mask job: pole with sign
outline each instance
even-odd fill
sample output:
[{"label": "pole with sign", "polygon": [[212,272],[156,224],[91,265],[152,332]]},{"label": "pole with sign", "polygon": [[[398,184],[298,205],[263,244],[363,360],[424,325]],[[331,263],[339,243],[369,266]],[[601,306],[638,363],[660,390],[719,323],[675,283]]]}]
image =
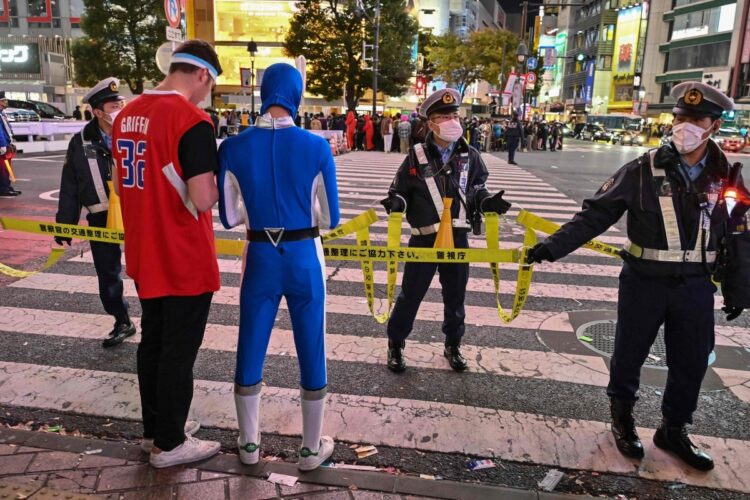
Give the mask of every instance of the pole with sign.
[{"label": "pole with sign", "polygon": [[182,10],[181,0],[164,0],[164,10],[169,26],[166,27],[166,39],[172,42],[172,48],[174,52],[176,42],[181,42],[185,39],[181,28]]}]

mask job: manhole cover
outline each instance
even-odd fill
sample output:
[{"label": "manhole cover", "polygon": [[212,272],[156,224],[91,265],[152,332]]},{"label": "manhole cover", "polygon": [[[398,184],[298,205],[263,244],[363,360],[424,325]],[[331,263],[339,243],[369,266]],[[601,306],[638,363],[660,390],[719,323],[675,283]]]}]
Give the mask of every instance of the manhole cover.
[{"label": "manhole cover", "polygon": [[[611,357],[614,351],[615,343],[616,321],[612,320],[600,320],[583,324],[577,329],[576,336],[580,342],[590,349],[606,357]],[[664,338],[664,327],[662,326],[659,331],[655,340],[646,359],[645,364],[650,367],[660,369],[667,369],[666,348]],[[709,366],[715,361],[715,353],[712,351],[709,356]],[[585,340],[581,337],[585,337],[591,341]]]}]

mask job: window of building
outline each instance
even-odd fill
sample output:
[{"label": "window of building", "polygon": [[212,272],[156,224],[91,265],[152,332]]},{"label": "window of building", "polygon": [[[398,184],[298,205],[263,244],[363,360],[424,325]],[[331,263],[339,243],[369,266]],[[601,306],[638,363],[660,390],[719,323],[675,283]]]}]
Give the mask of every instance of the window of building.
[{"label": "window of building", "polygon": [[736,4],[729,4],[723,6],[701,11],[688,13],[675,16],[672,26],[672,35],[671,40],[675,40],[724,32],[732,31],[734,27],[736,8]]},{"label": "window of building", "polygon": [[70,0],[70,13],[71,23],[79,23],[81,18],[84,11],[84,5],[83,0]]},{"label": "window of building", "polygon": [[27,0],[28,18],[31,27],[31,23],[49,23],[52,18],[52,9],[51,0]]},{"label": "window of building", "polygon": [[[230,46],[216,45],[216,49],[223,72],[218,78],[217,85],[241,85],[240,68],[251,68],[251,58],[245,46]],[[290,64],[294,64],[293,60],[284,56],[283,51],[281,47],[269,47],[260,45],[255,58],[255,64],[256,72],[278,62],[285,62]]]},{"label": "window of building", "polygon": [[603,56],[599,56],[598,60],[597,69],[602,70],[607,70],[607,71],[611,70],[612,62],[612,56],[610,55],[605,55]]},{"label": "window of building", "polygon": [[677,7],[691,4],[696,3],[700,1],[705,1],[703,0],[675,0],[673,4],[673,7]]},{"label": "window of building", "polygon": [[215,0],[214,5],[214,34],[216,42],[227,41],[247,41],[252,39],[257,42],[273,42],[280,43],[284,41],[291,17],[297,10],[294,1],[268,0]]},{"label": "window of building", "polygon": [[[673,87],[684,82],[682,81],[676,81],[672,82],[668,82],[661,84],[660,103],[673,103],[676,101],[670,96],[671,90],[672,92]],[[692,81],[690,80],[683,80],[686,81]]]},{"label": "window of building", "polygon": [[611,24],[606,26],[606,41],[613,41],[615,36],[615,24]]},{"label": "window of building", "polygon": [[698,68],[704,67],[708,65],[713,66],[723,66],[728,64],[730,45],[730,41],[718,43],[699,45],[670,50],[667,55],[665,66],[665,71],[671,71]]},{"label": "window of building", "polygon": [[0,27],[6,27],[10,28],[19,26],[17,0],[0,0],[0,17]]}]

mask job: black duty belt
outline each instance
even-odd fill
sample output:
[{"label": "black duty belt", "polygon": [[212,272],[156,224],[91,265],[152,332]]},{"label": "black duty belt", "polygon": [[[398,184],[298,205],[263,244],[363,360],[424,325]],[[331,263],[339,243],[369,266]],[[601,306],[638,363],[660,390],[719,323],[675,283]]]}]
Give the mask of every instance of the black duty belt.
[{"label": "black duty belt", "polygon": [[247,240],[251,242],[259,242],[272,243],[275,247],[281,242],[297,241],[316,238],[320,235],[318,226],[309,228],[293,230],[287,230],[283,228],[266,228],[263,230],[247,230]]}]

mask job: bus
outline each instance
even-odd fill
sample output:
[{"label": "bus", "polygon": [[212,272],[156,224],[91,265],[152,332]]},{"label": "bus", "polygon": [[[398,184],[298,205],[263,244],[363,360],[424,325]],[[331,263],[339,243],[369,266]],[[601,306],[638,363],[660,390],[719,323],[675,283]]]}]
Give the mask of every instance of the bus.
[{"label": "bus", "polygon": [[587,123],[592,124],[597,124],[608,130],[619,129],[630,130],[640,132],[645,124],[645,120],[641,117],[636,115],[616,114],[607,114],[603,115],[587,115]]}]

